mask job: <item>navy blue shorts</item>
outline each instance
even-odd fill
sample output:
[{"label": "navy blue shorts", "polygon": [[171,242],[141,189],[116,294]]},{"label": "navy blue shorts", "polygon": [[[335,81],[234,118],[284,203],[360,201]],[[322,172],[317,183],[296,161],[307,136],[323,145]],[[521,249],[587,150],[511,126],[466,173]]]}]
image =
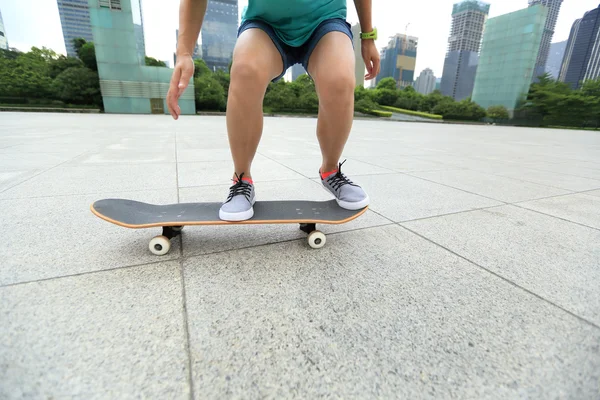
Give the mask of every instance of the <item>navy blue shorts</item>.
[{"label": "navy blue shorts", "polygon": [[258,20],[250,20],[244,21],[238,30],[238,36],[247,29],[256,28],[263,30],[271,39],[281,55],[283,63],[283,70],[281,74],[272,81],[275,82],[282,78],[286,71],[292,66],[299,63],[308,71],[308,64],[310,56],[321,38],[330,32],[337,31],[345,33],[350,39],[352,43],[353,35],[351,29],[351,25],[343,19],[330,19],[320,23],[308,40],[301,47],[293,47],[288,45],[279,38],[274,30],[268,23]]}]

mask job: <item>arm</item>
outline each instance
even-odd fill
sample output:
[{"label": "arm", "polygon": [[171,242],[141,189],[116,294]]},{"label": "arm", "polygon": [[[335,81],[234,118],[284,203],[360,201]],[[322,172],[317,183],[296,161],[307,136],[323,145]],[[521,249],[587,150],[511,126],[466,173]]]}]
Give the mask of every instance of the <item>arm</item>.
[{"label": "arm", "polygon": [[[374,78],[378,75],[380,67],[380,58],[379,53],[375,45],[374,40],[370,39],[361,39],[361,48],[362,54],[368,73],[365,77],[366,81]],[[361,28],[361,32],[370,32],[373,30],[372,19],[372,0],[354,0]]]},{"label": "arm", "polygon": [[171,80],[169,90],[167,96],[167,104],[169,111],[174,119],[178,119],[181,111],[178,105],[178,100],[187,87],[194,73],[194,65],[192,57],[206,12],[208,0],[181,0],[180,4],[178,45],[176,51],[177,59]]}]

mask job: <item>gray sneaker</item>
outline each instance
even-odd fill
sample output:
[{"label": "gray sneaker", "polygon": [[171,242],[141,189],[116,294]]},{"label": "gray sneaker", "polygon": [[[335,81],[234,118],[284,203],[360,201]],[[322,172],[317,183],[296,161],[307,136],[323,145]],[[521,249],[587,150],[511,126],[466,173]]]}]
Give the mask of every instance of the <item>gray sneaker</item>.
[{"label": "gray sneaker", "polygon": [[370,200],[368,196],[362,188],[347,178],[341,171],[341,167],[345,161],[340,163],[337,171],[327,176],[323,180],[323,176],[320,174],[322,183],[328,191],[334,195],[339,206],[345,209],[352,210],[359,210],[369,205]]},{"label": "gray sneaker", "polygon": [[234,181],[234,185],[230,187],[229,195],[227,199],[220,208],[219,215],[219,219],[227,221],[243,221],[252,218],[254,214],[253,206],[255,202],[255,193],[254,186],[251,180],[248,179],[244,180],[243,173]]}]

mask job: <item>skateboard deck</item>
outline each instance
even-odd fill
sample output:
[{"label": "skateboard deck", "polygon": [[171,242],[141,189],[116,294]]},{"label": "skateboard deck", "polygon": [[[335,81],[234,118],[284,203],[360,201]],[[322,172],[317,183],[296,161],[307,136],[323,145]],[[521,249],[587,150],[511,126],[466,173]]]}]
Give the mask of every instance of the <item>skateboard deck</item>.
[{"label": "skateboard deck", "polygon": [[254,215],[251,219],[243,221],[224,221],[219,218],[219,210],[222,204],[217,202],[197,203],[182,203],[162,205],[158,205],[124,199],[104,199],[97,201],[90,206],[91,210],[96,216],[109,222],[120,226],[135,229],[157,227],[163,227],[163,235],[155,237],[150,243],[149,248],[154,254],[161,255],[169,251],[171,239],[179,234],[183,226],[194,225],[225,225],[248,224],[286,224],[299,223],[302,230],[309,234],[309,245],[314,248],[321,248],[325,243],[325,235],[316,230],[316,224],[341,224],[352,221],[366,212],[368,207],[357,210],[347,210],[340,207],[335,200],[325,201],[257,201],[254,206]]}]

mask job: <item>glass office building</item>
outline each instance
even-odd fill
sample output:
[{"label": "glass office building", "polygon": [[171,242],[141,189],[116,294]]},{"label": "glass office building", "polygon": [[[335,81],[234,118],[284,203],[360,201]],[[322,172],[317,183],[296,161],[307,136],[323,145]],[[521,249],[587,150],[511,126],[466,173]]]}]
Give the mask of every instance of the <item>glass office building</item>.
[{"label": "glass office building", "polygon": [[549,9],[541,5],[535,5],[525,9],[490,19],[487,22],[473,91],[472,100],[485,108],[494,105],[503,105],[512,113],[520,100],[526,99],[534,72]]},{"label": "glass office building", "polygon": [[536,62],[536,68],[534,72],[533,80],[536,81],[538,77],[546,72],[546,67],[551,49],[551,44],[563,0],[528,0],[529,6],[544,5],[548,10],[548,14],[545,27],[540,46],[540,48]]},{"label": "glass office building", "polygon": [[583,81],[593,79],[600,77],[600,6],[596,9],[586,12],[584,16],[580,21],[576,21],[577,26],[574,25],[568,42],[572,44],[572,48],[568,48],[568,53],[564,56],[569,58],[566,66],[563,60],[564,78],[564,82],[568,83],[574,88],[578,88]]},{"label": "glass office building", "polygon": [[472,0],[465,0],[453,6],[451,31],[448,41],[448,48],[445,60],[440,89],[442,93],[459,101],[470,96],[472,92],[479,59],[479,54],[484,27],[490,8],[488,3]]},{"label": "glass office building", "polygon": [[9,48],[8,41],[2,17],[1,10],[0,13],[0,49],[8,50]]},{"label": "glass office building", "polygon": [[[98,68],[100,84],[104,107],[106,113],[154,113],[163,114],[168,113],[166,98],[173,69],[168,68],[144,66],[140,61],[138,54],[133,15],[130,0],[88,0],[90,18]],[[183,114],[195,114],[194,89],[193,80],[181,97],[179,103]]]},{"label": "glass office building", "polygon": [[57,0],[57,2],[60,18],[65,46],[68,56],[73,57],[77,56],[73,43],[73,39],[82,38],[88,41],[93,41],[93,38],[88,7],[88,0]]},{"label": "glass office building", "polygon": [[202,57],[208,66],[212,71],[221,70],[227,70],[232,57],[237,37],[238,23],[238,0],[212,0],[209,1],[201,32],[202,44]]}]

